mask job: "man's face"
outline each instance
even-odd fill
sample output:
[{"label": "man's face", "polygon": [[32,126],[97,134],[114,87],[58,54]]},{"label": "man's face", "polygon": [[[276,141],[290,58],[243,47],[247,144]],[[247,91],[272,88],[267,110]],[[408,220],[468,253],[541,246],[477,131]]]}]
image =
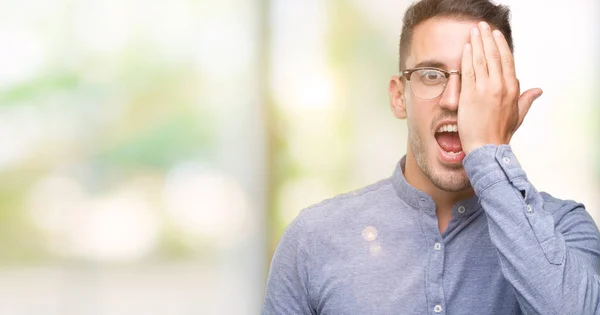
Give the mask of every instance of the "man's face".
[{"label": "man's face", "polygon": [[[412,94],[410,81],[393,79],[390,89],[390,94],[393,110],[398,118],[407,119],[409,135],[409,143],[408,154],[413,156],[422,173],[437,187],[445,191],[456,192],[470,188],[470,183],[461,163],[464,157],[460,144],[458,132],[447,132],[443,126],[457,126],[457,113],[460,91],[460,78],[456,75],[451,75],[444,92],[439,97],[432,99],[421,99]],[[470,30],[478,25],[474,21],[460,21],[448,18],[435,18],[427,20],[420,24],[414,29],[411,46],[410,53],[406,61],[406,69],[426,66],[440,68],[447,71],[461,69],[461,59],[464,46],[470,41]],[[396,86],[396,92],[392,91],[392,85]]]}]

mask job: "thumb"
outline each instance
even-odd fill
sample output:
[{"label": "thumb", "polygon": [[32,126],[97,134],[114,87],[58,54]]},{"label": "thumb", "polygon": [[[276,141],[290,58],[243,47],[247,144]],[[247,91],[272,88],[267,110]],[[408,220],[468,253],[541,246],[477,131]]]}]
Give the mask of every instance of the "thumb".
[{"label": "thumb", "polygon": [[517,126],[515,130],[520,127],[533,102],[543,94],[543,91],[539,88],[533,88],[535,89],[530,89],[522,93],[518,100],[518,104],[519,118]]}]

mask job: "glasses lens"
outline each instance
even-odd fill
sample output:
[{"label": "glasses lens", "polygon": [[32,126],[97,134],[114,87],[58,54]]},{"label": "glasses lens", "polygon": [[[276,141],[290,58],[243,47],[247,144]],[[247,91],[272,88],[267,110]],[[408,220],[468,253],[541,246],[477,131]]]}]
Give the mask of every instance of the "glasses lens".
[{"label": "glasses lens", "polygon": [[423,69],[415,71],[411,74],[410,80],[411,88],[414,95],[420,98],[425,99],[432,99],[437,97],[442,94],[445,88],[447,80],[444,73],[438,70],[430,69]]}]

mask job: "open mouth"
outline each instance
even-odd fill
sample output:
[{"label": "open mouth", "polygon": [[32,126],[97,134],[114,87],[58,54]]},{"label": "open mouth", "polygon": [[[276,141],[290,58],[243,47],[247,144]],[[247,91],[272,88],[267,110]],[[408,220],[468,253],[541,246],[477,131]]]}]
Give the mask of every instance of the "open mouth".
[{"label": "open mouth", "polygon": [[437,142],[440,149],[441,158],[446,162],[451,163],[461,162],[465,155],[463,151],[458,131],[458,128],[456,124],[445,124],[436,129],[435,137]]}]

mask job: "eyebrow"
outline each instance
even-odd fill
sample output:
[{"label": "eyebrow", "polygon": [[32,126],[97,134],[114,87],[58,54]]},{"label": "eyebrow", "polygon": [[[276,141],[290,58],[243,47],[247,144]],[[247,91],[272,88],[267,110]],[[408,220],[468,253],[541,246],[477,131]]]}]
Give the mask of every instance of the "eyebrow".
[{"label": "eyebrow", "polygon": [[434,60],[427,60],[417,63],[414,67],[414,68],[429,67],[445,69],[447,69],[447,68],[446,64],[440,61]]}]

